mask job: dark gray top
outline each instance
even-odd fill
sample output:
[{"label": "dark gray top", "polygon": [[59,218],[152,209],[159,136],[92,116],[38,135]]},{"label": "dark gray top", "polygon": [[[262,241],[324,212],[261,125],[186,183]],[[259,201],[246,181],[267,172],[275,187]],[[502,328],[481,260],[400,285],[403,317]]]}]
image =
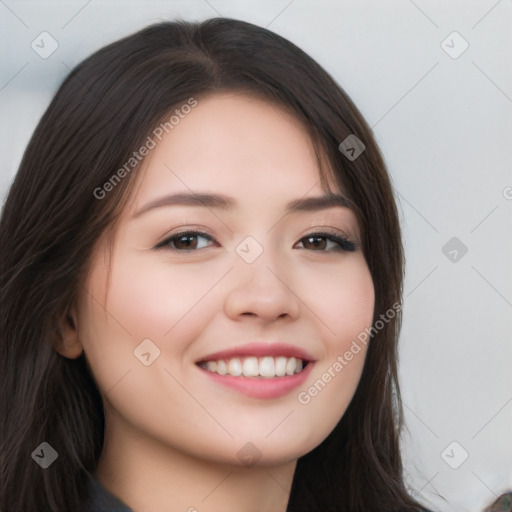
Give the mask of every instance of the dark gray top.
[{"label": "dark gray top", "polygon": [[99,480],[92,475],[90,475],[90,491],[91,493],[89,501],[84,509],[84,512],[134,512],[126,505],[118,498],[112,494],[103,486]]},{"label": "dark gray top", "polygon": [[[91,475],[90,480],[91,497],[89,502],[83,512],[133,512],[133,510],[126,505],[104,487],[98,479]],[[430,510],[424,509],[425,512],[431,512]]]}]

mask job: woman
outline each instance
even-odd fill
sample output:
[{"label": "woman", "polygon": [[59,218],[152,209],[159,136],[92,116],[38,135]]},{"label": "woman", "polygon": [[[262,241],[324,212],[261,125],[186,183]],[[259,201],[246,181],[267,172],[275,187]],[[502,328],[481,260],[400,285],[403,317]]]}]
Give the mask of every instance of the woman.
[{"label": "woman", "polygon": [[387,170],[370,129],[347,95],[318,64],[287,40],[267,30],[240,21],[218,18],[199,23],[169,22],[157,24],[103,48],[76,67],[66,79],[35,130],[5,204],[0,229],[2,247],[2,401],[7,407],[2,423],[1,511],[127,510],[272,511],[420,511],[422,506],[408,495],[403,481],[399,442],[402,414],[397,375],[397,339],[400,323],[403,258],[398,219]]}]

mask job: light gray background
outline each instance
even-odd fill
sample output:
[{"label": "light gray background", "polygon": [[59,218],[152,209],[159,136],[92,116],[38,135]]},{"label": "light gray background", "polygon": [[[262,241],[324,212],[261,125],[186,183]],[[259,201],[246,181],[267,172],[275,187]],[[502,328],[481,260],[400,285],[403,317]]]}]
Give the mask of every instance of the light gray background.
[{"label": "light gray background", "polygon": [[[512,484],[512,394],[510,333],[512,329],[512,158],[510,148],[512,129],[512,2],[508,0],[438,1],[408,0],[334,1],[276,0],[255,1],[201,0],[179,1],[28,1],[0,0],[1,60],[0,72],[1,146],[0,197],[4,198],[30,136],[61,81],[72,67],[101,46],[159,20],[180,18],[200,20],[219,15],[242,19],[267,27],[296,43],[321,63],[350,95],[373,128],[388,164],[402,212],[407,261],[404,318],[400,349],[400,374],[407,428],[403,438],[407,484],[423,503],[442,512],[480,511]],[[30,46],[43,30],[49,32],[60,46],[48,59],[42,59]],[[453,236],[469,249],[464,256],[459,249],[441,250]],[[470,46],[456,58],[450,57],[463,50],[464,41],[449,35],[456,30]],[[470,457],[456,469],[449,467],[459,465],[466,450]]]}]

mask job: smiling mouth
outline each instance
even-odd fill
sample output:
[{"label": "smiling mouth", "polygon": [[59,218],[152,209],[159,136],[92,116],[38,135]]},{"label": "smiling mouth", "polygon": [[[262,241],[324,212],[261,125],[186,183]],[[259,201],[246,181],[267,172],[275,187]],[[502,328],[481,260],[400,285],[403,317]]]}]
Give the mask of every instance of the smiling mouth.
[{"label": "smiling mouth", "polygon": [[277,356],[279,357],[267,356],[261,357],[249,356],[247,357],[236,357],[225,359],[202,361],[196,364],[202,368],[209,372],[223,376],[242,377],[249,377],[261,379],[272,379],[282,377],[292,376],[303,371],[310,362],[293,357]]}]

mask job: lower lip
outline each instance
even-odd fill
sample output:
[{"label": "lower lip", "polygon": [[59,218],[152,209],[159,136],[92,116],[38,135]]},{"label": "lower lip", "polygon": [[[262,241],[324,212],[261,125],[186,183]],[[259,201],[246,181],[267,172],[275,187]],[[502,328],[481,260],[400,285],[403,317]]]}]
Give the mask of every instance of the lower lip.
[{"label": "lower lip", "polygon": [[215,382],[239,392],[249,397],[266,399],[277,398],[286,395],[294,389],[303,384],[311,372],[314,363],[310,361],[302,371],[291,376],[287,376],[270,378],[234,376],[225,375],[225,376],[206,370],[198,365],[199,369]]}]

